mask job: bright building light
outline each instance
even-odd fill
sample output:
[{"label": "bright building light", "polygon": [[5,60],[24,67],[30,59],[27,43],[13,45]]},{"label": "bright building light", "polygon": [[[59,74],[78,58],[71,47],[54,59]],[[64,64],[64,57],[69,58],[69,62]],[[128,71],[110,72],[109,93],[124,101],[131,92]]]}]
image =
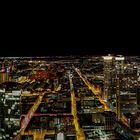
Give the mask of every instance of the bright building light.
[{"label": "bright building light", "polygon": [[113,56],[103,56],[103,59],[106,60],[112,60]]},{"label": "bright building light", "polygon": [[124,60],[126,58],[122,57],[115,57],[115,60]]}]

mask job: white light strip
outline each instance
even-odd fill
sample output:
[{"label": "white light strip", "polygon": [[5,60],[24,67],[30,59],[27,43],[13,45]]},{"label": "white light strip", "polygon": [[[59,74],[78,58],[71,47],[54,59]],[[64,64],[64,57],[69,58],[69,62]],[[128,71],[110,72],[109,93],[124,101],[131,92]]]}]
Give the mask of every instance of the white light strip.
[{"label": "white light strip", "polygon": [[112,60],[113,56],[103,56],[103,59],[106,60]]},{"label": "white light strip", "polygon": [[126,58],[122,57],[115,57],[115,60],[124,60]]}]

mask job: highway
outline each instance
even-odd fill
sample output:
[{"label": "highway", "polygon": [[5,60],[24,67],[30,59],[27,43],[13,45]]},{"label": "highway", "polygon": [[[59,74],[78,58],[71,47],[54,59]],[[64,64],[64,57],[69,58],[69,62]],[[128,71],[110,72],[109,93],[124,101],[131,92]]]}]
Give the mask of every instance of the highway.
[{"label": "highway", "polygon": [[83,76],[82,75],[82,74],[79,69],[75,68],[75,70],[78,74],[84,83],[88,86],[89,90],[91,90],[94,95],[98,98],[100,102],[104,105],[105,111],[110,111],[109,107],[108,106],[105,101],[101,98],[101,92],[100,88],[95,88],[94,85],[93,85]]},{"label": "highway", "polygon": [[75,126],[77,140],[85,140],[85,137],[83,129],[81,128],[80,127],[78,120],[77,113],[77,109],[76,105],[75,94],[72,80],[72,76],[69,74],[70,87],[71,95],[71,111],[74,118],[74,121],[73,122]]}]

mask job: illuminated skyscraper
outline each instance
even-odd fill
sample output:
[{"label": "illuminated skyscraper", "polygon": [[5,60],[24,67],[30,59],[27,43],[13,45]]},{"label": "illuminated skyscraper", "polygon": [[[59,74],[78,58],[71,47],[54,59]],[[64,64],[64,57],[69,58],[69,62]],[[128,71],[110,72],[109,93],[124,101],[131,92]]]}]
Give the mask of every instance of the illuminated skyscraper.
[{"label": "illuminated skyscraper", "polygon": [[137,94],[137,104],[138,110],[138,114],[140,117],[140,67],[139,69],[140,65],[138,68],[138,83],[137,87],[138,85]]},{"label": "illuminated skyscraper", "polygon": [[108,100],[109,95],[110,97],[110,89],[111,85],[110,87],[111,83],[111,76],[113,61],[113,56],[109,55],[108,56],[104,56],[103,58],[104,62],[104,93],[103,97],[107,102]]},{"label": "illuminated skyscraper", "polygon": [[115,100],[116,104],[116,113],[119,120],[121,117],[121,113],[120,98],[120,83],[121,75],[124,74],[124,62],[125,58],[122,56],[116,56],[114,61],[115,67],[115,72],[116,70],[115,75],[114,79],[115,77],[116,79],[116,84],[115,82],[116,86],[116,96],[115,94],[116,98]]},{"label": "illuminated skyscraper", "polygon": [[137,73],[137,67],[133,64],[128,63],[130,64],[125,63],[125,57],[121,56],[117,56],[114,61],[116,73],[116,106],[116,112],[118,116],[118,119],[120,119],[122,114],[128,114],[130,113],[135,115],[137,112],[137,78],[138,80]]},{"label": "illuminated skyscraper", "polygon": [[138,87],[137,96],[137,102],[138,108],[140,111],[140,87]]},{"label": "illuminated skyscraper", "polygon": [[116,81],[117,79],[116,86],[116,112],[118,120],[121,118],[121,113],[120,100],[120,77],[121,76],[117,77]]},{"label": "illuminated skyscraper", "polygon": [[138,92],[137,85],[138,80],[137,73],[137,68],[132,64],[130,65],[126,65],[126,68],[124,70],[124,74],[121,74],[120,85],[120,99],[121,113],[126,114],[130,113],[134,115],[138,114],[137,113],[137,90]]},{"label": "illuminated skyscraper", "polygon": [[6,139],[5,136],[4,123],[4,108],[3,99],[3,95],[5,91],[4,90],[0,90],[0,140],[5,140]]},{"label": "illuminated skyscraper", "polygon": [[4,72],[5,72],[4,62],[3,64],[2,62],[2,67],[1,71]]},{"label": "illuminated skyscraper", "polygon": [[118,56],[116,56],[115,59],[115,67],[117,74],[123,74],[124,72],[124,63],[125,57],[124,57],[120,55]]}]

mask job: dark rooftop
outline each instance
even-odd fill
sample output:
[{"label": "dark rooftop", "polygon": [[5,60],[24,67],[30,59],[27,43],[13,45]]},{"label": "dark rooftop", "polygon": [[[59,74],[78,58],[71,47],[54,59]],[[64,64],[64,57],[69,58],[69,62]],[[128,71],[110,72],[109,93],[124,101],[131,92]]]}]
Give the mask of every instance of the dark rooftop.
[{"label": "dark rooftop", "polygon": [[15,82],[10,82],[12,81],[8,82],[5,82],[0,84],[0,88],[11,89],[19,89],[21,85],[22,84]]}]

